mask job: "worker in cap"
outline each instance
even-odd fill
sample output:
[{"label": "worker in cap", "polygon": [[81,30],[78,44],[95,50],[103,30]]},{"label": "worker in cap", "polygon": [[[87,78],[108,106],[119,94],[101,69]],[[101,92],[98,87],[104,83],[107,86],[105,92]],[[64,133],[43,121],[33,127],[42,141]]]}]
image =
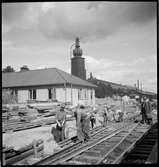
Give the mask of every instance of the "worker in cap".
[{"label": "worker in cap", "polygon": [[59,111],[57,111],[56,117],[56,121],[57,125],[56,123],[56,129],[58,133],[57,134],[57,142],[63,141],[65,138],[65,131],[66,119],[66,115],[65,106],[62,104]]},{"label": "worker in cap", "polygon": [[142,117],[141,123],[143,123],[143,125],[146,121],[146,117],[145,104],[145,100],[143,96],[141,99],[141,106],[140,104],[141,108],[140,106],[141,112],[140,113]]},{"label": "worker in cap", "polygon": [[145,106],[146,116],[146,123],[150,125],[152,125],[152,114],[151,116],[152,112],[152,106],[148,98],[147,98],[145,102]]},{"label": "worker in cap", "polygon": [[94,112],[91,112],[90,116],[90,120],[92,129],[93,129],[95,124],[96,124],[96,120]]},{"label": "worker in cap", "polygon": [[103,110],[103,126],[107,127],[106,126],[108,121],[108,107],[105,103]]}]

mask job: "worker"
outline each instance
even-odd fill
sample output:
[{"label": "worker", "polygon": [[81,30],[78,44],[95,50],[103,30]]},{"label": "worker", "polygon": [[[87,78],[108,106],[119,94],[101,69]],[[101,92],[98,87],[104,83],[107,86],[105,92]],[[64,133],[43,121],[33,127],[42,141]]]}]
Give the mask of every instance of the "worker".
[{"label": "worker", "polygon": [[151,117],[152,108],[151,104],[148,98],[147,98],[145,102],[145,106],[146,116],[146,123],[150,125],[151,123],[152,125],[152,115]]},{"label": "worker", "polygon": [[121,111],[124,112],[125,112],[126,108],[127,96],[123,96],[122,98],[121,96],[121,105],[120,103],[121,107]]},{"label": "worker", "polygon": [[117,122],[123,122],[124,113],[120,110],[118,110],[114,112],[113,117],[114,121]]},{"label": "worker", "polygon": [[94,126],[95,123],[96,125],[96,121],[94,113],[92,112],[90,116],[90,119],[92,130]]},{"label": "worker", "polygon": [[146,109],[146,99],[145,95],[142,99],[141,97],[141,111],[142,119],[141,123],[143,123],[143,124],[147,122],[147,118]]},{"label": "worker", "polygon": [[56,129],[58,133],[55,134],[58,135],[54,138],[57,138],[57,142],[63,141],[65,138],[65,131],[66,117],[65,107],[66,106],[62,105],[61,104],[60,111],[57,112],[56,117],[56,121],[57,125],[56,123]]},{"label": "worker", "polygon": [[146,117],[145,104],[145,97],[143,98],[141,98],[141,112],[142,118],[141,123],[144,123],[142,124],[146,123]]},{"label": "worker", "polygon": [[82,142],[87,141],[88,141],[89,137],[88,132],[89,131],[89,127],[90,119],[86,112],[85,107],[82,105],[80,105],[80,107],[79,105],[74,113],[75,118],[76,118],[77,134],[78,139]]},{"label": "worker", "polygon": [[120,112],[118,112],[119,117],[118,118],[118,122],[123,122],[123,118],[124,114],[121,110]]},{"label": "worker", "polygon": [[117,116],[116,112],[114,112],[113,115],[112,115],[115,122],[119,122]]},{"label": "worker", "polygon": [[103,126],[107,127],[106,126],[108,121],[108,109],[107,105],[104,106],[103,115],[103,120],[104,118],[103,122]]},{"label": "worker", "polygon": [[140,97],[139,96],[135,96],[136,103],[135,101],[136,105],[136,111],[139,112],[140,112]]}]

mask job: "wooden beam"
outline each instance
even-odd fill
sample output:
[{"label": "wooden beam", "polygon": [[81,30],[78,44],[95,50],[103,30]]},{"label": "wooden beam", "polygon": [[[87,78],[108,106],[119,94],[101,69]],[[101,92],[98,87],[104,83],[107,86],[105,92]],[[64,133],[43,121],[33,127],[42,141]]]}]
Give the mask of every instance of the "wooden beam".
[{"label": "wooden beam", "polygon": [[[21,154],[13,157],[6,160],[6,165],[10,165],[15,163],[29,156],[34,154],[34,149],[30,149],[32,150],[29,150],[25,152],[24,152]],[[44,149],[44,147],[42,143],[41,146],[40,144],[38,148],[37,146],[37,152],[38,152]]]}]

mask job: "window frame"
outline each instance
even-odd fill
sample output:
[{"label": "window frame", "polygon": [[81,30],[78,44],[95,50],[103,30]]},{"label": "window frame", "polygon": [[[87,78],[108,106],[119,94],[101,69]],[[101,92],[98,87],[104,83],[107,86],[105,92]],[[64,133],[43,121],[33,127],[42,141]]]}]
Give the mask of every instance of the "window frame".
[{"label": "window frame", "polygon": [[36,100],[37,96],[37,92],[36,89],[29,89],[29,100]]}]

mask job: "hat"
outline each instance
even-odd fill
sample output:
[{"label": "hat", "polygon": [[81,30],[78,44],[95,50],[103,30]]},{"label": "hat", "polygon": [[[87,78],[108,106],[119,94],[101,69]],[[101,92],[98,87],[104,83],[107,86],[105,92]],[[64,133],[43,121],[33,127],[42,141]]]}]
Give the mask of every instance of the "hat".
[{"label": "hat", "polygon": [[61,108],[65,108],[65,104],[61,104],[60,108],[61,106]]},{"label": "hat", "polygon": [[147,99],[145,95],[143,98],[145,101]]}]

